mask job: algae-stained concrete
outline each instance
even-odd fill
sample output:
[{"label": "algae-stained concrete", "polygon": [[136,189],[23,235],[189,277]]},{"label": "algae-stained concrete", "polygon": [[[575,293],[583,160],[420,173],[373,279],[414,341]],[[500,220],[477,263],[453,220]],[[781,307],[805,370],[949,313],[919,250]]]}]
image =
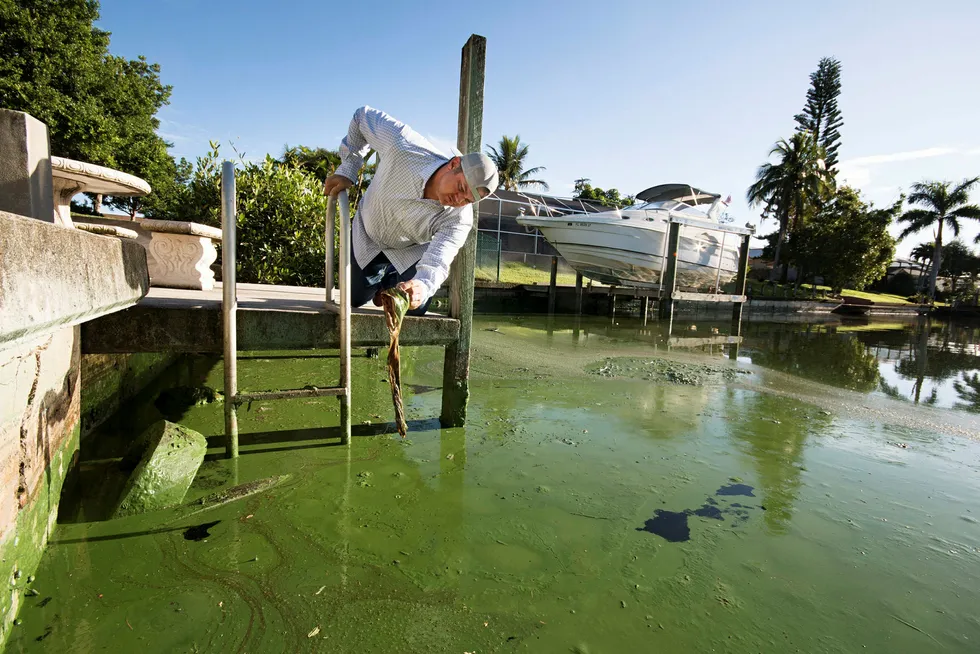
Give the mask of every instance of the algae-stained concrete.
[{"label": "algae-stained concrete", "polygon": [[79,346],[78,327],[59,330],[14,348],[0,349],[0,456],[0,483],[6,492],[0,494],[0,578],[9,579],[11,595],[0,597],[0,647],[5,642],[22,600],[28,579],[34,574],[54,525],[63,482],[72,464],[78,448],[79,420]]},{"label": "algae-stained concrete", "polygon": [[81,401],[81,428],[83,437],[114,413],[124,401],[132,397],[143,389],[175,362],[177,356],[170,353],[122,353],[120,354],[86,354],[81,357],[81,383],[83,387]]},{"label": "algae-stained concrete", "polygon": [[127,455],[123,461],[124,465],[137,460],[135,454],[140,453],[141,457],[124,489],[113,517],[128,516],[176,506],[182,502],[204,458],[207,448],[206,439],[200,433],[169,421],[161,420],[147,429],[134,444],[133,456]]},{"label": "algae-stained concrete", "polygon": [[146,294],[149,286],[145,250],[136,242],[69,229],[23,216],[0,212],[0,252],[4,253],[0,275],[0,347],[9,348],[61,327],[71,326],[133,305]]},{"label": "algae-stained concrete", "polygon": [[[179,304],[171,301],[152,302],[147,298],[137,306],[87,323],[82,331],[84,353],[155,352],[222,353],[222,321],[220,302],[204,298]],[[238,314],[238,351],[325,349],[339,347],[339,322],[337,313],[328,311],[319,312],[249,309],[239,309]],[[404,321],[400,339],[401,345],[447,345],[459,338],[460,321],[441,317],[408,317]],[[352,339],[360,346],[387,346],[389,337],[382,313],[374,311],[354,312],[351,318]]]}]

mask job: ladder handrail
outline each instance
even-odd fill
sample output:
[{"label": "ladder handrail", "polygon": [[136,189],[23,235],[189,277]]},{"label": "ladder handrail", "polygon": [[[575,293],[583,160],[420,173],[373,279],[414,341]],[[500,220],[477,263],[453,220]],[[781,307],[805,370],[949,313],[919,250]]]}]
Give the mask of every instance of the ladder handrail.
[{"label": "ladder handrail", "polygon": [[237,217],[235,167],[233,162],[227,160],[222,163],[221,186],[222,256],[222,291],[224,386],[225,399],[224,406],[226,453],[229,458],[238,458],[238,425],[234,399],[237,395],[237,307],[236,266],[237,262],[236,245]]},{"label": "ladder handrail", "polygon": [[239,394],[237,383],[237,329],[236,236],[237,219],[235,169],[233,162],[223,161],[221,175],[222,265],[222,300],[224,369],[226,454],[230,458],[238,458],[238,437],[237,406],[240,401],[260,399],[283,399],[291,397],[305,397],[335,394],[340,399],[341,444],[349,445],[351,436],[350,407],[351,396],[350,367],[351,350],[350,245],[350,206],[347,191],[340,192],[339,198],[329,197],[325,229],[325,291],[327,304],[332,304],[334,249],[334,219],[339,201],[341,215],[339,295],[338,310],[340,333],[340,360],[339,383],[337,387],[310,390],[306,389]]},{"label": "ladder handrail", "polygon": [[[351,435],[350,405],[351,397],[351,374],[350,370],[351,352],[351,304],[350,283],[352,250],[351,245],[351,214],[348,194],[346,190],[340,192],[338,196],[340,208],[341,230],[339,247],[340,251],[339,292],[340,351],[340,385],[344,390],[344,394],[340,396],[341,440],[342,444],[349,444]],[[333,234],[326,244],[327,251],[333,252]],[[333,227],[333,212],[329,211],[330,202],[328,202],[328,223]],[[332,288],[332,276],[325,280],[325,288]],[[332,292],[327,289],[328,299]]]}]

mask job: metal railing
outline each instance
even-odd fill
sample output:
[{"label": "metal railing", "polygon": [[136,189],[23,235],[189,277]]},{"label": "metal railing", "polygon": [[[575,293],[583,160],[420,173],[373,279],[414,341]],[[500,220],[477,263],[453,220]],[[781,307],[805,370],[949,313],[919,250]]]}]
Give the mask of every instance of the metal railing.
[{"label": "metal railing", "polygon": [[236,237],[237,217],[235,170],[233,162],[225,161],[222,165],[221,194],[222,226],[222,313],[223,319],[226,455],[235,459],[239,454],[237,409],[240,404],[253,401],[337,395],[340,401],[341,443],[349,445],[351,434],[350,411],[351,306],[350,295],[350,205],[346,191],[339,194],[341,214],[339,300],[336,304],[332,299],[334,266],[334,239],[337,198],[331,197],[328,202],[325,230],[325,304],[338,306],[340,329],[340,359],[339,382],[337,386],[242,393],[238,393],[237,355],[237,324]]}]

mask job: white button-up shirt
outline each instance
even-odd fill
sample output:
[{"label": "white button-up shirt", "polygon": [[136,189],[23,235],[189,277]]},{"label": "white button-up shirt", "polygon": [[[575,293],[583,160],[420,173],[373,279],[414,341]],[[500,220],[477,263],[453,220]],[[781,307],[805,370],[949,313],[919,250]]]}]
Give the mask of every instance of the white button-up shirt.
[{"label": "white button-up shirt", "polygon": [[448,277],[450,265],[464,243],[473,224],[472,204],[461,208],[448,207],[422,197],[426,182],[448,159],[418,133],[380,110],[365,106],[356,111],[340,148],[341,164],[335,173],[354,181],[370,148],[379,154],[379,164],[354,218],[352,228],[353,253],[359,266],[365,267],[382,251],[400,274],[417,263],[416,279],[428,289],[426,297],[431,297]]}]

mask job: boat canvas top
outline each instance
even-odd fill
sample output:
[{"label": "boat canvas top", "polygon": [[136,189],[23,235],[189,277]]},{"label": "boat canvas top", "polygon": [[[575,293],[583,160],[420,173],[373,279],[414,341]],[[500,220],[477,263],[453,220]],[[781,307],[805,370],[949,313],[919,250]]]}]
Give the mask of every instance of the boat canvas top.
[{"label": "boat canvas top", "polygon": [[670,201],[680,202],[697,206],[701,204],[711,204],[720,198],[720,194],[710,193],[685,184],[661,184],[649,188],[637,194],[636,199],[648,203],[656,203]]}]

